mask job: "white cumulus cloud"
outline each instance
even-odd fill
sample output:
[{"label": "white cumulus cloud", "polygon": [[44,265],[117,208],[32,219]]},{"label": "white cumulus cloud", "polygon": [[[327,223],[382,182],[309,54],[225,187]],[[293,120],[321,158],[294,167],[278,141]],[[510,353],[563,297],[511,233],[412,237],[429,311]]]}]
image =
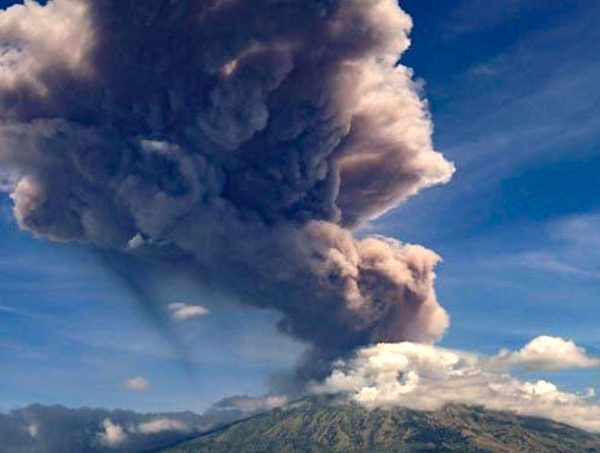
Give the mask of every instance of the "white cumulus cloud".
[{"label": "white cumulus cloud", "polygon": [[119,425],[114,423],[108,418],[103,421],[103,429],[98,435],[101,444],[110,447],[116,447],[125,441],[127,437],[127,435],[123,427]]},{"label": "white cumulus cloud", "polygon": [[207,308],[200,305],[192,305],[184,303],[170,303],[168,307],[172,317],[176,320],[181,321],[188,320],[194,318],[203,316],[209,313],[209,311]]},{"label": "white cumulus cloud", "polygon": [[[435,410],[450,403],[481,405],[491,409],[512,411],[520,414],[545,417],[600,433],[600,404],[593,402],[593,390],[583,395],[561,391],[552,383],[542,379],[532,382],[520,380],[489,365],[497,356],[490,359],[466,352],[407,342],[397,343],[383,343],[357,350],[352,358],[336,362],[334,370],[324,381],[313,385],[313,390],[318,393],[340,393],[369,408],[393,406],[397,405],[422,410]],[[517,355],[524,350],[531,351],[547,340],[536,339],[519,351],[512,353]],[[550,360],[540,361],[538,353],[536,364],[543,363],[548,367]],[[581,364],[581,360],[574,360],[570,365]],[[562,368],[567,367],[564,359]]]},{"label": "white cumulus cloud", "polygon": [[518,351],[503,350],[489,361],[492,363],[521,366],[528,370],[556,371],[575,368],[590,368],[600,366],[600,359],[588,356],[585,349],[576,345],[573,341],[563,339],[559,337],[543,336],[538,336]]},{"label": "white cumulus cloud", "polygon": [[125,380],[125,387],[129,389],[134,391],[141,392],[148,390],[150,387],[150,383],[145,377],[140,376]]},{"label": "white cumulus cloud", "polygon": [[39,432],[39,428],[37,424],[31,424],[26,427],[29,434],[32,438],[36,438],[38,436]]}]

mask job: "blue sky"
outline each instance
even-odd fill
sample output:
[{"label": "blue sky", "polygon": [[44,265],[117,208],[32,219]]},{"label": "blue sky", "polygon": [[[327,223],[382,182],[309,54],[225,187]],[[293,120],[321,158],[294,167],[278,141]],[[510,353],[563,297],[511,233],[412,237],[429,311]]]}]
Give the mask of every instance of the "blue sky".
[{"label": "blue sky", "polygon": [[[600,36],[595,19],[600,16],[600,3],[595,1],[463,0],[408,0],[401,3],[414,19],[413,44],[403,60],[422,79],[434,120],[436,145],[459,169],[450,184],[425,191],[372,224],[369,230],[428,246],[445,258],[438,272],[438,297],[453,319],[442,345],[492,354],[502,347],[518,347],[541,333],[571,338],[594,354],[600,355],[600,194],[597,177],[600,172],[600,92],[596,87],[600,72],[596,46]],[[200,410],[224,395],[265,392],[268,375],[291,368],[303,347],[276,333],[277,314],[242,308],[205,288],[191,288],[176,279],[153,283],[165,301],[183,300],[208,306],[210,314],[181,324],[181,334],[193,366],[191,375],[148,319],[140,315],[132,295],[104,269],[94,252],[82,246],[50,244],[19,231],[10,216],[10,200],[3,198],[0,221],[0,410],[35,402],[131,408],[145,410],[185,409]],[[600,385],[597,370],[560,373],[552,379],[571,391]],[[133,392],[124,387],[124,380],[142,375],[152,383],[147,392]]]}]

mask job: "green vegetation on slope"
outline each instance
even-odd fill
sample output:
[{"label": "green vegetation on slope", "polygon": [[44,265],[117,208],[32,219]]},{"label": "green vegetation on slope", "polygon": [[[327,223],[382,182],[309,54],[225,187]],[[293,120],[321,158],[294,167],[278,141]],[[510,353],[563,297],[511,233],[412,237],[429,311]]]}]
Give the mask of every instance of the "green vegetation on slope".
[{"label": "green vegetation on slope", "polygon": [[209,452],[213,453],[290,452],[533,452],[537,453],[554,452],[600,452],[600,438],[584,431],[547,420],[465,406],[450,406],[435,412],[425,412],[399,408],[369,411],[355,404],[342,404],[326,398],[309,398],[289,406],[247,419],[164,451],[171,453],[186,453]]}]

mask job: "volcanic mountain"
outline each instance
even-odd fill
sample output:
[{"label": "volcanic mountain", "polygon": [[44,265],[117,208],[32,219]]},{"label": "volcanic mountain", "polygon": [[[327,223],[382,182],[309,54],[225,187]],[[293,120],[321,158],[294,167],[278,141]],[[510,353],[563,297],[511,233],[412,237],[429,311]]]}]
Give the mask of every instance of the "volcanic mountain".
[{"label": "volcanic mountain", "polygon": [[520,416],[512,413],[488,410],[483,408],[460,405],[450,405],[433,412],[418,411],[400,407],[370,411],[356,404],[343,402],[329,397],[311,397],[271,411],[245,419],[162,451],[166,453],[293,452],[533,452],[537,453],[552,452],[600,452],[600,436],[563,424],[540,418]]}]

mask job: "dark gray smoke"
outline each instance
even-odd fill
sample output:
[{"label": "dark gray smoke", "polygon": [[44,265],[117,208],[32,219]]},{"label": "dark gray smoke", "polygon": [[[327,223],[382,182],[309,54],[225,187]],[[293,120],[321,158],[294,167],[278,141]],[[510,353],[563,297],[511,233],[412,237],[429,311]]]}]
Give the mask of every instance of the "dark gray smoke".
[{"label": "dark gray smoke", "polygon": [[0,166],[19,177],[11,192],[19,225],[36,235],[54,240],[90,243],[99,249],[162,260],[193,268],[199,279],[212,281],[254,306],[275,308],[284,315],[280,329],[329,355],[375,341],[435,341],[447,327],[447,315],[437,302],[433,288],[436,254],[424,248],[380,237],[355,238],[352,231],[425,187],[448,181],[454,167],[432,149],[430,116],[408,69],[396,62],[409,43],[410,18],[391,0],[54,0],[43,6],[31,2],[0,12]]}]

